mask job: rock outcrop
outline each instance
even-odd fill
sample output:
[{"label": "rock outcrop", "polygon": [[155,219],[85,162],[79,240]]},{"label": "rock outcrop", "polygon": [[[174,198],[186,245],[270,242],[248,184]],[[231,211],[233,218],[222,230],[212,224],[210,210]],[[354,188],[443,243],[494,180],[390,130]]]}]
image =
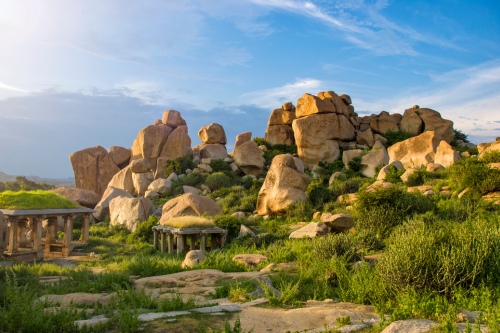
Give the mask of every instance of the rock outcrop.
[{"label": "rock outcrop", "polygon": [[306,200],[305,190],[310,180],[306,174],[297,170],[293,156],[289,154],[275,155],[263,185],[259,191],[257,203],[257,213],[260,215],[267,215],[271,213],[279,213],[283,211],[292,204]]},{"label": "rock outcrop", "polygon": [[388,148],[390,163],[397,160],[401,161],[405,169],[412,168],[418,168],[434,162],[436,150],[441,140],[436,136],[435,132],[430,131],[422,133],[418,136],[399,142]]},{"label": "rock outcrop", "polygon": [[160,224],[163,224],[171,218],[181,216],[199,216],[204,215],[214,216],[222,213],[222,209],[214,200],[209,197],[201,196],[195,194],[187,193],[170,200],[165,203],[162,208],[162,216],[160,220]]},{"label": "rock outcrop", "polygon": [[330,231],[328,227],[324,223],[320,222],[311,222],[303,227],[291,233],[289,236],[290,239],[313,238],[327,235]]},{"label": "rock outcrop", "polygon": [[201,141],[206,144],[219,144],[226,145],[227,141],[226,135],[224,129],[221,125],[214,123],[209,124],[211,125],[201,127],[198,133],[198,135]]},{"label": "rock outcrop", "polygon": [[126,148],[118,146],[111,146],[109,150],[109,154],[113,161],[118,167],[123,168],[127,166],[130,160],[131,156],[131,149]]},{"label": "rock outcrop", "polygon": [[436,150],[436,152],[434,162],[435,163],[439,164],[446,168],[449,167],[457,162],[461,159],[460,153],[459,152],[454,150],[452,146],[445,141],[441,141]]},{"label": "rock outcrop", "polygon": [[103,195],[101,199],[94,209],[96,211],[92,214],[96,220],[100,221],[104,220],[107,215],[109,215],[110,211],[109,209],[110,201],[115,198],[119,197],[134,198],[131,194],[124,190],[109,186],[106,190]]},{"label": "rock outcrop", "polygon": [[264,154],[259,148],[255,142],[250,140],[243,143],[235,147],[233,154],[234,163],[247,175],[252,175],[257,176],[261,174],[263,170],[265,160],[263,156]]},{"label": "rock outcrop", "polygon": [[121,170],[113,161],[107,150],[100,146],[88,148],[72,153],[69,157],[71,163],[74,171],[76,188],[81,189],[90,190],[102,196],[107,187],[108,184],[115,174]]},{"label": "rock outcrop", "polygon": [[295,106],[290,102],[289,102],[282,105],[281,109],[276,109],[272,111],[269,119],[264,138],[268,142],[272,144],[285,144],[290,145],[295,143],[294,134],[292,128],[292,123],[295,118]]},{"label": "rock outcrop", "polygon": [[132,232],[136,230],[139,223],[145,221],[154,213],[155,208],[150,199],[142,197],[139,198],[117,197],[110,200],[109,204],[110,216],[110,225],[115,226],[123,226]]},{"label": "rock outcrop", "polygon": [[56,193],[61,196],[66,198],[71,201],[88,208],[94,208],[100,200],[100,196],[96,192],[88,190],[64,187],[60,187],[52,190],[51,191]]}]

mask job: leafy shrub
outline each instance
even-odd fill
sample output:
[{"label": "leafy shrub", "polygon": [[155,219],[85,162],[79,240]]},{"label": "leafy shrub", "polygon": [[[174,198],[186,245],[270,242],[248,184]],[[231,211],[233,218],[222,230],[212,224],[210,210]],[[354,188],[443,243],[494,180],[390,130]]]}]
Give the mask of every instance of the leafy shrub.
[{"label": "leafy shrub", "polygon": [[411,136],[410,134],[404,131],[394,131],[388,130],[384,135],[384,136],[387,140],[387,142],[388,146],[392,146],[396,143],[403,141],[410,138]]},{"label": "leafy shrub", "polygon": [[469,136],[461,131],[461,130],[453,128],[454,134],[454,139],[453,141],[455,142],[459,140],[461,140],[466,143],[468,143],[469,142],[468,137]]},{"label": "leafy shrub", "polygon": [[286,211],[284,215],[288,222],[298,222],[311,220],[314,210],[310,202],[307,201],[303,202],[298,202],[287,207]]},{"label": "leafy shrub", "polygon": [[331,199],[330,193],[326,185],[323,184],[322,180],[315,180],[311,181],[307,187],[305,192],[308,198],[314,207],[319,207]]},{"label": "leafy shrub", "polygon": [[473,158],[467,158],[462,160],[461,160],[449,168],[449,174],[451,179],[458,184],[459,189],[470,188],[483,194],[500,190],[500,170],[489,168],[488,163],[481,159]]},{"label": "leafy shrub", "polygon": [[165,177],[167,177],[173,172],[177,174],[177,175],[182,174],[188,169],[192,169],[197,166],[193,163],[193,162],[190,156],[182,156],[172,160],[168,160],[166,166]]},{"label": "leafy shrub", "polygon": [[231,186],[231,178],[224,173],[222,172],[215,172],[211,174],[206,178],[205,183],[211,190],[218,190],[218,189]]},{"label": "leafy shrub", "polygon": [[246,189],[250,189],[252,187],[254,180],[254,178],[249,175],[247,175],[241,178],[241,185]]},{"label": "leafy shrub", "polygon": [[387,283],[396,288],[405,290],[411,287],[417,290],[430,290],[449,295],[454,287],[461,287],[467,289],[477,286],[484,282],[498,283],[500,275],[500,230],[497,223],[481,219],[462,223],[442,222],[427,224],[421,220],[417,219],[409,222],[396,231],[391,240],[391,244],[386,252],[386,257],[379,262],[377,268],[381,276]]},{"label": "leafy shrub", "polygon": [[152,244],[153,240],[153,234],[152,227],[158,224],[159,218],[155,215],[150,215],[148,220],[138,223],[137,229],[129,235],[126,242],[131,244],[140,242]]},{"label": "leafy shrub", "polygon": [[211,167],[213,172],[218,172],[231,173],[231,168],[227,162],[226,162],[222,159],[212,159],[210,163],[210,167]]},{"label": "leafy shrub", "polygon": [[196,187],[200,185],[204,182],[205,178],[204,174],[200,173],[191,173],[186,176],[178,179],[172,182],[171,188],[172,192],[174,195],[178,195],[183,193],[182,188],[182,186],[186,185],[189,186]]},{"label": "leafy shrub", "polygon": [[487,163],[499,163],[500,161],[500,151],[496,150],[492,151],[489,151],[481,154],[480,159],[482,162]]},{"label": "leafy shrub", "polygon": [[354,237],[348,233],[342,233],[338,234],[330,234],[325,237],[321,238],[317,238],[313,239],[313,254],[314,256],[323,260],[328,260],[334,256],[338,257],[342,256],[348,261],[356,261],[360,258]]},{"label": "leafy shrub", "polygon": [[411,186],[418,186],[426,184],[435,179],[441,178],[441,174],[439,172],[435,173],[428,172],[424,167],[421,168],[416,170],[408,177],[408,182],[407,180],[406,185]]},{"label": "leafy shrub", "polygon": [[278,144],[274,145],[266,141],[262,138],[257,137],[252,140],[260,146],[263,145],[267,148],[264,152],[265,164],[270,165],[273,159],[276,155],[283,154],[297,154],[297,146],[295,145]]},{"label": "leafy shrub", "polygon": [[336,200],[340,196],[345,194],[356,193],[362,185],[370,181],[368,178],[360,177],[354,177],[344,181],[340,180],[336,180],[332,182],[332,183],[329,187],[330,194],[332,200]]},{"label": "leafy shrub", "polygon": [[378,188],[372,191],[368,191],[358,192],[356,201],[354,204],[355,209],[354,214],[356,224],[356,228],[361,229],[369,230],[375,233],[379,238],[383,238],[393,227],[401,224],[407,219],[412,217],[416,214],[423,213],[434,209],[434,204],[430,199],[419,192],[413,192],[409,193],[403,188],[395,186],[386,189]]},{"label": "leafy shrub", "polygon": [[229,241],[235,238],[239,235],[240,228],[242,221],[243,220],[239,218],[234,216],[228,215],[219,215],[214,217],[213,222],[219,227],[227,230],[228,234],[227,239],[228,237],[228,242]]},{"label": "leafy shrub", "polygon": [[388,168],[388,172],[387,172],[385,177],[384,180],[391,183],[401,183],[402,181],[400,177],[405,171],[405,169],[403,168],[399,170],[393,165],[389,165]]},{"label": "leafy shrub", "polygon": [[210,195],[213,199],[220,197],[218,203],[226,214],[233,213],[237,211],[252,212],[255,210],[256,206],[258,192],[255,190],[245,190],[240,186],[234,186],[220,189],[211,193]]},{"label": "leafy shrub", "polygon": [[361,169],[361,161],[362,157],[361,156],[357,156],[353,158],[348,162],[349,169],[353,171],[354,172],[359,172]]}]

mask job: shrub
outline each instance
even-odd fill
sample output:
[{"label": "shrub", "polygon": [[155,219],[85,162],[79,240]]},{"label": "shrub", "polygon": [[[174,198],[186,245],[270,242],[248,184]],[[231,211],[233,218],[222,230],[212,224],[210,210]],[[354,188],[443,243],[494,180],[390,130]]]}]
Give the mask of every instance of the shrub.
[{"label": "shrub", "polygon": [[189,186],[196,187],[200,185],[204,182],[205,176],[201,173],[191,173],[186,176],[178,179],[172,182],[172,187],[171,185],[172,193],[172,194],[177,195],[182,194],[183,192],[181,187],[185,185]]},{"label": "shrub", "polygon": [[228,215],[219,215],[215,217],[214,216],[213,222],[219,227],[227,230],[228,234],[228,241],[229,241],[235,238],[239,235],[240,228],[242,221],[240,218],[234,216]]},{"label": "shrub", "polygon": [[489,151],[481,154],[480,159],[482,162],[487,163],[499,163],[500,161],[500,151],[496,150],[492,151]]},{"label": "shrub", "polygon": [[448,169],[450,177],[461,189],[470,188],[483,194],[500,190],[500,170],[489,168],[488,163],[481,159],[473,158],[466,158],[456,163]]},{"label": "shrub", "polygon": [[308,198],[313,205],[316,208],[321,206],[331,198],[330,193],[326,185],[323,185],[322,180],[315,180],[311,181],[307,187],[305,192]]},{"label": "shrub", "polygon": [[358,251],[355,240],[352,234],[344,233],[338,234],[330,234],[325,237],[321,238],[317,238],[313,239],[313,254],[316,258],[320,258],[323,260],[328,260],[334,256],[338,257],[343,256],[348,262],[359,260],[360,256],[359,257]]},{"label": "shrub", "polygon": [[222,159],[212,159],[210,163],[210,167],[211,167],[213,172],[218,172],[231,173],[231,168],[227,162],[226,162]]},{"label": "shrub", "polygon": [[0,192],[7,191],[23,191],[46,190],[50,190],[56,187],[53,185],[42,183],[37,183],[31,180],[30,180],[23,176],[17,176],[14,181],[6,182],[0,182]]},{"label": "shrub", "polygon": [[459,140],[461,140],[466,143],[468,143],[469,142],[468,137],[469,136],[461,131],[461,130],[453,128],[454,134],[454,139],[453,141],[455,142]]},{"label": "shrub", "polygon": [[153,240],[153,234],[152,227],[158,224],[159,218],[155,215],[150,215],[148,220],[138,223],[137,229],[131,234],[127,237],[127,242],[132,244],[140,242],[152,244]]},{"label": "shrub", "polygon": [[168,160],[166,166],[165,177],[167,177],[173,172],[177,174],[178,175],[184,173],[188,169],[192,169],[196,166],[193,162],[190,156],[182,156],[172,160]]},{"label": "shrub", "polygon": [[391,146],[398,142],[400,142],[410,138],[411,136],[410,134],[404,131],[394,131],[388,130],[384,135],[384,136],[387,140],[388,147],[389,146]]},{"label": "shrub", "polygon": [[370,181],[370,179],[362,177],[355,177],[344,181],[340,180],[336,180],[329,186],[329,190],[331,195],[331,200],[336,200],[340,196],[345,194],[356,193],[362,185]]},{"label": "shrub", "polygon": [[241,185],[246,189],[250,189],[252,187],[254,180],[254,178],[249,175],[248,175],[241,177]]},{"label": "shrub", "polygon": [[205,183],[211,190],[218,190],[218,189],[231,186],[231,178],[224,173],[222,172],[215,172],[211,174],[206,178]]},{"label": "shrub", "polygon": [[403,168],[399,170],[393,165],[389,165],[388,168],[388,172],[387,172],[385,177],[384,180],[391,183],[402,183],[401,176],[405,171],[405,169]]},{"label": "shrub", "polygon": [[487,281],[494,284],[500,281],[500,229],[497,223],[481,219],[463,223],[441,222],[427,224],[420,219],[411,221],[400,228],[392,237],[391,244],[386,252],[386,257],[381,260],[377,266],[380,276],[389,284],[398,289],[406,290],[411,287],[417,290],[430,290],[449,295],[454,287],[469,289]]},{"label": "shrub", "polygon": [[349,170],[351,170],[354,172],[359,172],[361,169],[361,161],[362,157],[360,156],[356,156],[350,160],[348,164],[349,168]]},{"label": "shrub", "polygon": [[426,184],[430,182],[435,179],[442,177],[440,172],[434,173],[429,172],[423,167],[415,171],[408,177],[408,182],[407,180],[406,185],[411,186],[418,186]]},{"label": "shrub", "polygon": [[297,154],[297,146],[295,145],[278,144],[274,145],[266,141],[262,138],[257,137],[252,140],[260,146],[263,145],[267,148],[264,152],[265,164],[270,165],[273,159],[276,155],[283,154]]},{"label": "shrub", "polygon": [[379,238],[383,238],[393,227],[401,224],[407,219],[412,217],[416,214],[423,213],[434,209],[434,204],[430,199],[419,192],[408,193],[405,189],[397,186],[393,186],[387,189],[377,188],[372,191],[368,191],[358,192],[356,201],[354,204],[355,209],[354,214],[357,229],[362,229],[369,230],[375,233]]},{"label": "shrub", "polygon": [[213,199],[220,197],[218,203],[226,214],[233,213],[237,211],[252,212],[256,209],[257,195],[257,191],[253,190],[243,190],[241,186],[234,186],[229,188],[228,187],[220,189],[211,193],[210,195]]}]

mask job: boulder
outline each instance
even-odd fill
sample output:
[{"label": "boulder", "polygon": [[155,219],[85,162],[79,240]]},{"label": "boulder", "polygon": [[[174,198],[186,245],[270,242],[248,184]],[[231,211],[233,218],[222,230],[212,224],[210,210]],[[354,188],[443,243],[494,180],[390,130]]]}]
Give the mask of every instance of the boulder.
[{"label": "boulder", "polygon": [[305,168],[304,163],[299,157],[295,157],[294,155],[295,164],[296,168],[299,172],[305,172]]},{"label": "boulder", "polygon": [[115,164],[107,151],[101,145],[96,147],[88,148],[72,153],[69,157],[71,163],[74,171],[76,188],[90,190],[102,196],[108,184],[115,174],[120,171],[120,168]]},{"label": "boulder", "polygon": [[382,180],[378,180],[374,182],[374,183],[367,187],[365,191],[369,192],[373,192],[386,189],[392,187],[393,185],[392,183],[383,181]]},{"label": "boulder", "polygon": [[116,173],[108,184],[108,187],[113,187],[121,189],[126,191],[131,194],[134,194],[135,191],[134,184],[132,177],[132,171],[129,165],[123,169]]},{"label": "boulder", "polygon": [[340,94],[338,95],[346,105],[351,105],[352,103],[351,97],[349,95],[345,94]]},{"label": "boulder", "polygon": [[268,126],[265,133],[265,140],[273,145],[278,144],[283,144],[290,145],[294,144],[294,133],[292,127],[288,125],[276,125],[272,126]]},{"label": "boulder", "polygon": [[104,220],[107,215],[109,215],[109,204],[112,199],[119,197],[133,198],[132,194],[131,194],[124,190],[109,186],[104,193],[101,199],[94,209],[96,211],[92,214],[96,220],[100,221]]},{"label": "boulder", "polygon": [[325,100],[307,93],[298,99],[295,113],[297,118],[303,117],[314,114],[325,113],[333,113],[337,110],[331,99],[327,99]]},{"label": "boulder", "polygon": [[331,102],[335,107],[335,113],[344,115],[348,118],[353,114],[351,114],[354,110],[355,109],[351,106],[349,107],[340,96],[339,96],[333,91],[325,91],[327,92],[322,92],[318,93],[318,97],[326,101],[330,100]]},{"label": "boulder", "polygon": [[147,220],[150,215],[154,213],[155,208],[150,199],[144,197],[138,198],[117,197],[110,200],[109,204],[110,216],[110,226],[123,226],[132,232],[136,230],[139,222]]},{"label": "boulder", "polygon": [[389,174],[391,167],[390,165],[385,165],[387,166],[382,167],[379,172],[377,176],[377,180],[385,180],[386,176]]},{"label": "boulder", "polygon": [[94,208],[100,200],[100,196],[93,191],[81,189],[63,187],[59,187],[52,190],[51,191],[56,193],[61,196],[66,198],[71,201],[88,208]]},{"label": "boulder", "polygon": [[172,160],[184,156],[191,156],[192,151],[191,148],[191,140],[188,134],[188,129],[186,125],[180,125],[171,132],[166,141],[159,156],[168,160]]},{"label": "boulder", "polygon": [[377,118],[372,118],[370,122],[370,128],[375,132],[379,134],[384,134],[388,132],[388,131],[392,131],[394,132],[399,131],[398,125],[396,120],[387,113],[386,112],[382,112]]},{"label": "boulder", "polygon": [[[235,148],[245,142],[250,141],[251,141],[252,133],[253,132],[243,132],[245,133],[238,134],[236,137],[236,139],[234,147]],[[233,148],[233,152],[234,154],[234,150]]]},{"label": "boulder", "polygon": [[174,129],[180,126],[186,125],[186,123],[179,112],[174,110],[166,110],[163,112],[162,119],[162,123]]},{"label": "boulder", "polygon": [[291,125],[293,120],[296,118],[295,113],[295,112],[283,110],[284,109],[276,109],[271,112],[271,113],[270,117],[268,121],[268,128],[269,126],[282,125]]},{"label": "boulder", "polygon": [[370,128],[366,130],[361,132],[361,131],[357,133],[356,141],[358,144],[365,145],[372,147],[375,142],[373,133],[371,129],[372,128]]},{"label": "boulder", "polygon": [[399,126],[402,120],[403,115],[402,115],[398,113],[392,113],[394,114],[390,114],[390,115],[394,120],[398,126]]},{"label": "boulder", "polygon": [[259,192],[257,202],[257,213],[260,215],[267,215],[270,213],[278,213],[283,211],[292,204],[306,200],[305,190],[310,180],[306,174],[297,170],[293,156],[289,154],[282,154],[274,157],[271,165],[264,182]]},{"label": "boulder", "polygon": [[211,123],[210,125],[201,127],[198,133],[198,136],[203,143],[210,144],[220,144],[225,145],[227,142],[226,135],[223,127],[216,123]]},{"label": "boulder", "polygon": [[354,227],[354,222],[352,216],[348,214],[339,214],[323,213],[320,219],[323,223],[333,231],[338,232],[345,232],[349,230]]},{"label": "boulder", "polygon": [[[238,238],[243,238],[248,236],[253,237],[255,237],[256,236],[254,232],[248,227],[242,224],[241,223]],[[242,212],[239,213],[243,213],[241,217],[241,214],[236,217],[242,218],[245,218],[245,214]],[[232,216],[236,216],[234,212],[232,215]]]},{"label": "boulder", "polygon": [[451,120],[443,119],[440,114],[440,113],[434,110],[426,108],[418,108],[418,114],[423,122],[423,127],[425,132],[430,131],[435,132],[435,136],[440,140],[438,141],[445,140],[448,144],[452,142],[454,138],[453,123]]},{"label": "boulder", "polygon": [[295,107],[291,102],[287,102],[282,105],[282,109],[286,111],[292,111],[294,112],[296,108]]},{"label": "boulder", "polygon": [[403,182],[406,183],[408,182],[412,174],[418,171],[418,169],[412,168],[407,168],[405,172],[400,177]]},{"label": "boulder", "polygon": [[317,146],[301,147],[297,147],[297,151],[299,156],[302,160],[304,164],[307,168],[312,169],[320,163],[318,162],[332,163],[340,157],[340,152],[339,143],[334,140],[325,140],[323,143]]},{"label": "boulder", "polygon": [[428,131],[419,135],[397,143],[388,148],[388,151],[390,162],[397,160],[401,161],[405,168],[418,168],[434,162],[435,154],[437,147],[441,140],[434,134],[436,132]]},{"label": "boulder", "polygon": [[154,191],[158,193],[163,196],[170,193],[171,191],[172,182],[169,180],[161,178],[159,178],[150,183],[149,187],[148,185],[148,190]]},{"label": "boulder", "polygon": [[435,172],[446,169],[445,168],[445,167],[438,163],[429,163],[426,167],[426,171],[431,172]]},{"label": "boulder", "polygon": [[132,179],[134,186],[134,194],[138,195],[139,196],[144,196],[149,186],[153,181],[154,180],[154,176],[152,172],[146,172],[144,173],[132,173]]},{"label": "boulder", "polygon": [[198,195],[203,191],[199,189],[191,186],[185,185],[181,187],[183,187],[183,192],[185,193],[189,193]]},{"label": "boulder", "polygon": [[393,322],[382,331],[382,333],[422,333],[431,332],[438,324],[430,320],[418,319],[411,319],[409,320],[401,320]]},{"label": "boulder", "polygon": [[389,156],[386,149],[383,147],[377,149],[373,149],[368,153],[362,157],[361,162],[361,167],[360,172],[366,177],[370,178],[375,176],[377,169],[388,164],[389,162]]},{"label": "boulder", "polygon": [[151,172],[152,170],[152,166],[147,158],[141,158],[131,161],[129,166],[131,171],[134,173],[142,173]]},{"label": "boulder", "polygon": [[266,261],[268,257],[258,254],[238,254],[232,258],[232,261],[242,264],[243,264],[247,267],[255,267],[259,264]]},{"label": "boulder", "polygon": [[158,126],[150,125],[140,130],[133,144],[131,152],[132,156],[132,160],[144,158],[148,160],[151,166],[156,169],[157,160],[161,153],[167,139],[173,130],[165,125]]},{"label": "boulder", "polygon": [[412,109],[406,109],[401,120],[400,126],[400,130],[406,132],[412,136],[417,136],[423,132],[423,122],[417,113],[417,109],[410,108]]},{"label": "boulder", "polygon": [[111,146],[109,150],[109,154],[113,161],[118,167],[122,168],[128,165],[129,162],[131,157],[131,150],[123,147],[117,146]]},{"label": "boulder", "polygon": [[199,216],[204,215],[214,216],[222,213],[222,209],[214,200],[209,197],[200,196],[195,194],[187,193],[168,201],[163,205],[162,212],[162,216],[159,224],[165,224],[165,222],[174,217],[185,216]]},{"label": "boulder", "polygon": [[321,144],[326,140],[352,141],[355,137],[355,133],[354,128],[346,116],[329,113],[327,114],[319,114],[305,117],[294,120],[292,124],[293,129],[297,146],[306,147],[322,145]]},{"label": "boulder", "polygon": [[386,147],[388,146],[388,142],[386,138],[379,134],[374,134],[374,140],[375,142],[379,141],[382,145]]},{"label": "boulder", "polygon": [[227,150],[225,146],[221,144],[202,144],[195,147],[198,148],[200,152],[200,157],[201,159],[205,158],[216,159],[225,159],[228,155]]},{"label": "boulder", "polygon": [[444,167],[446,168],[454,164],[461,159],[461,156],[459,152],[454,150],[452,146],[444,140],[440,142],[440,143],[436,150],[435,158],[434,159],[434,163],[436,163],[440,164]]},{"label": "boulder", "polygon": [[234,162],[246,175],[253,175],[257,176],[261,174],[264,167],[265,160],[263,156],[264,154],[259,148],[257,144],[253,141],[247,141],[234,148],[233,156]]},{"label": "boulder", "polygon": [[305,226],[291,233],[289,237],[291,239],[300,239],[305,237],[308,238],[313,238],[327,235],[330,231],[328,227],[324,223],[320,222],[311,222]]},{"label": "boulder", "polygon": [[339,171],[332,174],[329,180],[329,186],[336,180],[345,180],[347,177],[345,173]]},{"label": "boulder", "polygon": [[347,150],[343,151],[342,157],[342,161],[347,169],[349,169],[349,162],[355,158],[355,157],[359,157],[363,155],[364,151],[365,150],[359,149],[354,149],[352,150]]},{"label": "boulder", "polygon": [[494,141],[496,142],[486,143],[482,143],[477,146],[477,148],[479,153],[479,157],[480,159],[483,154],[493,151],[500,151],[500,141]]},{"label": "boulder", "polygon": [[206,256],[204,251],[202,250],[190,250],[186,255],[184,260],[181,265],[182,268],[192,268],[196,266],[204,260],[205,260]]}]

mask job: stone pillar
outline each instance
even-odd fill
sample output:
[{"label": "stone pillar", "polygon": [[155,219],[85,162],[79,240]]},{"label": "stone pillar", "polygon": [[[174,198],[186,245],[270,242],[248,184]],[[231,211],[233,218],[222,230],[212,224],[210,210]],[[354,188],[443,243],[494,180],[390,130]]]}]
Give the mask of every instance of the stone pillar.
[{"label": "stone pillar", "polygon": [[38,260],[43,259],[42,237],[42,222],[40,218],[34,217],[32,220],[32,231],[33,245],[33,249],[37,251],[37,258]]},{"label": "stone pillar", "polygon": [[162,229],[161,234],[161,251],[162,253],[166,252],[166,235],[164,231]]},{"label": "stone pillar", "polygon": [[169,254],[173,254],[174,252],[174,235],[170,232],[169,231],[168,238],[168,252]]},{"label": "stone pillar", "polygon": [[206,234],[204,233],[201,234],[200,245],[200,250],[206,251]]},{"label": "stone pillar", "polygon": [[51,249],[51,244],[56,243],[57,239],[57,222],[58,224],[57,218],[53,217],[48,217],[47,220],[46,234],[45,241],[45,246],[44,255],[46,258],[50,257]]},{"label": "stone pillar", "polygon": [[11,222],[10,220],[9,237],[9,243],[7,248],[7,252],[12,254],[18,252],[17,236],[18,232],[18,227],[17,222],[19,221],[13,220]]},{"label": "stone pillar", "polygon": [[157,250],[158,250],[158,229],[157,229],[154,227],[152,228],[153,232],[153,241],[154,249]]},{"label": "stone pillar", "polygon": [[63,216],[64,225],[63,232],[64,232],[63,241],[62,252],[63,256],[69,256],[72,250],[72,242],[73,234],[72,236],[73,226],[73,217],[71,216]]},{"label": "stone pillar", "polygon": [[83,217],[82,227],[81,232],[81,240],[82,244],[88,244],[89,242],[89,230],[90,218],[90,214],[85,214]]},{"label": "stone pillar", "polygon": [[0,255],[2,255],[4,250],[7,248],[9,234],[8,233],[8,229],[9,229],[6,221],[2,213],[0,211]]},{"label": "stone pillar", "polygon": [[180,254],[185,251],[184,250],[185,242],[184,243],[185,238],[184,235],[177,235],[177,253]]}]

